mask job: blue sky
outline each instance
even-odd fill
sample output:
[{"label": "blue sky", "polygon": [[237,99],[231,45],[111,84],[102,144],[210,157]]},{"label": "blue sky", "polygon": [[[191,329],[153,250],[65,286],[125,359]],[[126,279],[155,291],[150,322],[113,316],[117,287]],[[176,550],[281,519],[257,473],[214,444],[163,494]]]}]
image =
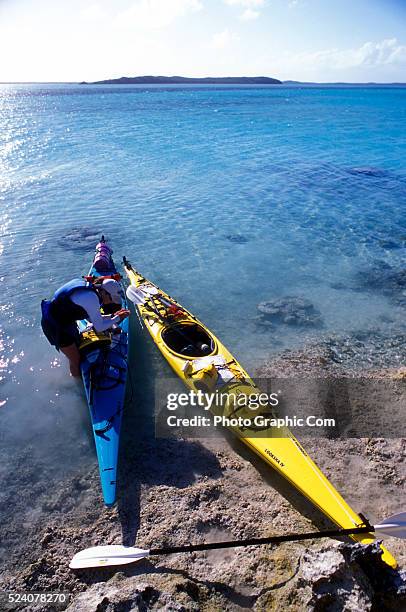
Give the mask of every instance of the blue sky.
[{"label": "blue sky", "polygon": [[77,81],[150,74],[198,76],[247,75],[273,76],[281,79],[360,82],[365,81],[406,81],[406,0],[0,0],[0,81]]}]

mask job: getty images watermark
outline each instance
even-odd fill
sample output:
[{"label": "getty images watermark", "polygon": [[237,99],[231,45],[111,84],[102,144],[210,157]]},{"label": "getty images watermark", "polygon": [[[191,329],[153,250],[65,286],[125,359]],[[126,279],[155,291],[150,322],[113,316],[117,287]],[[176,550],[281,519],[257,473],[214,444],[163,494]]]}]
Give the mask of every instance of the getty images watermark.
[{"label": "getty images watermark", "polygon": [[[235,394],[231,392],[223,393],[219,391],[208,393],[190,390],[189,392],[171,393],[167,394],[166,409],[171,413],[166,415],[166,423],[169,428],[203,427],[208,428],[215,426],[234,427],[251,429],[278,428],[276,429],[303,427],[328,427],[333,428],[337,425],[335,418],[327,418],[314,415],[308,415],[304,418],[296,415],[290,416],[277,416],[271,411],[279,405],[278,392],[268,393]],[[172,413],[180,410],[184,413],[185,409],[196,407],[202,409],[209,414],[178,415]]]},{"label": "getty images watermark", "polygon": [[234,429],[239,437],[267,438],[272,437],[282,438],[290,435],[289,431],[302,437],[329,438],[395,438],[406,437],[406,420],[404,416],[406,394],[404,380],[390,378],[374,380],[369,377],[285,377],[263,378],[247,381],[240,381],[216,389],[186,390],[180,380],[174,377],[156,378],[152,400],[154,404],[156,438],[201,438],[220,437],[224,434],[223,427]]}]

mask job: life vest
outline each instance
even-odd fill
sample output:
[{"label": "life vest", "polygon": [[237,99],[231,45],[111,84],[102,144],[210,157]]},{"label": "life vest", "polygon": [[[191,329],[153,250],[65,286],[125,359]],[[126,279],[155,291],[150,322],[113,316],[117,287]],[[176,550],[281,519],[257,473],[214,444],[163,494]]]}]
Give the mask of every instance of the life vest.
[{"label": "life vest", "polygon": [[70,325],[76,321],[88,318],[88,313],[80,306],[74,303],[71,299],[72,294],[79,289],[94,292],[100,301],[99,295],[94,287],[81,279],[73,279],[59,288],[55,293],[51,301],[52,317],[61,325]]}]

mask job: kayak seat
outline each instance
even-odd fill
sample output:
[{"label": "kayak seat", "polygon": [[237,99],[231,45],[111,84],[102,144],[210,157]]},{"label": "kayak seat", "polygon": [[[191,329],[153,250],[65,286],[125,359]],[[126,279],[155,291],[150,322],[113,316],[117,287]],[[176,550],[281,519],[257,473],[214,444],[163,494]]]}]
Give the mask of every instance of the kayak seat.
[{"label": "kayak seat", "polygon": [[202,357],[212,354],[215,348],[215,343],[209,334],[198,324],[182,322],[167,328],[163,330],[161,335],[162,339],[169,349],[176,353],[180,354],[186,357]]}]

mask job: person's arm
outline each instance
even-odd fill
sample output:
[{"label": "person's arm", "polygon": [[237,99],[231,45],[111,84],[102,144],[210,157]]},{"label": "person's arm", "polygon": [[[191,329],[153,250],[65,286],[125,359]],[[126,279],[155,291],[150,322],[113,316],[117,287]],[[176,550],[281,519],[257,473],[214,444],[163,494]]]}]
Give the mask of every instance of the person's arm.
[{"label": "person's arm", "polygon": [[100,305],[98,297],[94,292],[78,290],[73,293],[71,300],[76,304],[82,307],[88,314],[88,319],[93,325],[95,330],[99,332],[105,331],[121,321],[121,317],[117,315],[102,315],[100,311]]}]

